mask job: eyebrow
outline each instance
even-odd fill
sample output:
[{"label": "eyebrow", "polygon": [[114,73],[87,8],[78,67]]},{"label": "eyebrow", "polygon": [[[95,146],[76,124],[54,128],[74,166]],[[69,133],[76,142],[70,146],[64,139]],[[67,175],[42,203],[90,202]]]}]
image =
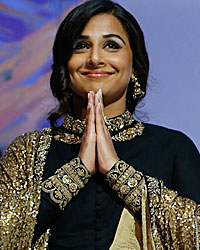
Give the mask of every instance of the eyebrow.
[{"label": "eyebrow", "polygon": [[[126,45],[125,41],[124,41],[120,35],[114,34],[107,34],[102,36],[104,37],[102,38],[110,38],[115,37],[119,39]],[[86,40],[90,38],[90,37],[86,35],[82,35],[78,38],[81,39],[82,39]]]},{"label": "eyebrow", "polygon": [[121,38],[122,37],[116,34],[107,34],[102,36],[104,37],[102,38],[108,38],[115,37],[119,39],[125,44],[126,44],[125,41]]}]

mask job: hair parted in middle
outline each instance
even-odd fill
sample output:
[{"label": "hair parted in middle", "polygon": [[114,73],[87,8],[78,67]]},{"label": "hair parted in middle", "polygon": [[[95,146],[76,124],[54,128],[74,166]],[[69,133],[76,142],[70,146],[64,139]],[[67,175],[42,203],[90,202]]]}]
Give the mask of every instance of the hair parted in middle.
[{"label": "hair parted in middle", "polygon": [[[93,16],[104,13],[113,15],[120,21],[128,37],[133,56],[133,67],[134,73],[137,78],[143,92],[146,93],[147,82],[149,70],[149,61],[146,49],[143,32],[135,18],[126,10],[118,4],[110,0],[89,0],[74,8],[65,18],[62,22],[57,32],[53,48],[53,57],[52,72],[50,80],[50,84],[53,95],[59,101],[59,105],[58,109],[50,114],[48,118],[50,121],[52,127],[55,128],[57,123],[56,123],[59,118],[70,113],[73,115],[73,97],[71,97],[70,81],[67,64],[73,53],[75,45],[79,38],[85,26]],[[133,98],[134,84],[130,78],[126,99],[126,104],[129,111],[133,113],[137,104],[143,97],[136,99]]]}]

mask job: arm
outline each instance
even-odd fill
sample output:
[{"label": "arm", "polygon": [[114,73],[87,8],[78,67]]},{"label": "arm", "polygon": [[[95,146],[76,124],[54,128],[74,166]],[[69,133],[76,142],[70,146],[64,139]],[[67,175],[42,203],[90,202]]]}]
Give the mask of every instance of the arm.
[{"label": "arm", "polygon": [[200,155],[197,149],[194,144],[188,137],[183,134],[179,132],[177,135],[177,151],[176,158],[174,163],[173,182],[173,187],[175,190],[179,190],[180,194],[193,200],[199,204],[200,204],[200,195],[198,191],[200,188]]},{"label": "arm", "polygon": [[[32,133],[28,133],[17,138],[8,148],[1,159],[0,164],[0,246],[1,249],[27,249],[31,246],[40,202],[40,183],[42,175],[42,163],[46,158],[44,150],[39,150],[38,148],[40,144],[43,149],[46,144],[50,143],[50,138],[47,134],[48,138],[44,139],[45,141],[40,142],[40,137],[44,137],[47,136],[39,131]],[[79,188],[82,188],[90,176],[88,171],[80,162],[78,157],[63,166],[55,173],[55,175],[43,182],[43,188],[49,191],[50,185],[50,180],[57,180],[56,184],[64,185],[61,191],[67,187],[67,182],[65,185],[66,176],[62,176],[62,170],[72,179],[67,188],[72,191],[71,197],[78,193]],[[77,178],[73,179],[73,175],[76,171]],[[78,181],[76,191],[73,189]],[[36,156],[39,153],[39,162]],[[62,204],[66,204],[66,200],[64,200]],[[56,193],[55,188],[52,192]],[[44,241],[48,239],[45,237]]]},{"label": "arm", "polygon": [[[35,243],[38,239],[54,222],[61,212],[71,200],[75,196],[79,193],[80,189],[84,188],[86,184],[91,176],[90,172],[91,173],[95,172],[95,145],[94,126],[94,115],[90,107],[89,103],[92,102],[93,104],[93,97],[91,96],[88,103],[86,124],[87,124],[82,140],[79,155],[80,156],[87,160],[87,169],[84,165],[79,157],[77,157],[68,162],[69,163],[64,164],[56,170],[56,168],[52,171],[51,175],[45,178],[42,184],[41,202],[39,212],[37,218],[37,223],[35,227],[33,243]],[[87,156],[84,158],[85,154]]]},{"label": "arm", "polygon": [[68,163],[67,163],[57,170],[54,175],[50,177],[42,183],[42,190],[47,193],[50,193],[50,197],[54,202],[59,204],[60,209],[63,210],[67,204],[74,196],[78,194],[79,190],[83,188],[88,181],[91,176],[91,173],[95,173],[95,145],[96,141],[94,121],[94,110],[93,106],[94,100],[94,94],[88,96],[87,116],[86,121],[86,128],[83,135],[79,155],[78,157],[73,159]]},{"label": "arm", "polygon": [[61,210],[64,210],[65,207],[72,198],[78,194],[79,190],[83,188],[88,181],[91,176],[89,172],[85,166],[84,166],[79,157],[73,159],[68,163],[67,163],[57,170],[54,175],[50,177],[42,183],[42,190],[47,193],[50,193],[50,196],[52,200],[56,203],[58,203]]},{"label": "arm", "polygon": [[145,176],[140,172],[135,170],[134,168],[123,161],[119,160],[106,174],[106,178],[112,188],[118,192],[119,197],[123,199],[129,208],[134,212],[140,210],[142,206],[142,204],[147,202],[148,206],[147,209],[150,216],[150,221],[154,242],[157,247],[162,245],[171,249],[194,249],[198,245],[200,230],[200,206],[198,206],[191,200],[178,196],[177,192],[166,188],[162,181],[158,181],[156,178]]},{"label": "arm", "polygon": [[80,189],[84,188],[90,177],[91,176],[89,172],[81,162],[79,157],[73,159],[69,162],[63,165],[63,166],[56,170],[55,174],[44,180],[42,184],[41,201],[37,218],[37,223],[34,230],[34,237],[32,243],[35,244],[43,233],[47,231],[55,222],[57,218],[65,207],[70,201],[73,197],[77,195]]},{"label": "arm", "polygon": [[[105,174],[111,186],[125,202],[130,209],[134,212],[141,210],[142,214],[142,231],[148,231],[144,228],[147,226],[150,233],[153,236],[154,244],[158,249],[168,248],[166,249],[195,249],[198,247],[199,233],[198,229],[199,225],[198,208],[194,201],[178,196],[177,192],[170,190],[163,186],[163,183],[155,178],[144,176],[141,172],[137,171],[131,166],[119,159],[114,148],[111,137],[104,121],[103,107],[102,98],[98,98],[98,95],[95,95],[95,102],[92,104],[95,110],[96,146],[97,150],[96,155],[98,163],[98,169],[101,173]],[[80,155],[81,158],[87,167],[87,155]]]},{"label": "arm", "polygon": [[31,243],[37,210],[37,206],[39,205],[38,194],[38,186],[33,184],[33,170],[35,147],[38,141],[39,136],[36,132],[34,135],[27,134],[19,137],[10,145],[0,161],[0,229],[0,249],[28,249]]}]

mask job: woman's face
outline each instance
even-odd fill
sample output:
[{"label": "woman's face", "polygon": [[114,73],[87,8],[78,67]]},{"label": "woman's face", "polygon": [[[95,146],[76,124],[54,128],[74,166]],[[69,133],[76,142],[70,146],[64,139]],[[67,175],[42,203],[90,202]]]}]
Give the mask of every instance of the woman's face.
[{"label": "woman's face", "polygon": [[83,30],[79,39],[75,46],[73,54],[68,63],[68,68],[71,84],[70,86],[76,95],[81,96],[85,98],[90,90],[97,92],[99,88],[101,88],[104,96],[104,102],[114,102],[125,96],[127,88],[132,72],[132,51],[130,46],[128,37],[121,23],[117,18],[110,14],[99,14],[92,17]]}]

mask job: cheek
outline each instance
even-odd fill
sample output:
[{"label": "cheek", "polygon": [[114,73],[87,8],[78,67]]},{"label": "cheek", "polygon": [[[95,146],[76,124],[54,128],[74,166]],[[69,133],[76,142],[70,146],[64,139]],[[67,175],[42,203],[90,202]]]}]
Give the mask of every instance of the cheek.
[{"label": "cheek", "polygon": [[73,72],[73,65],[70,61],[67,66],[68,70],[68,72],[70,79],[71,79]]},{"label": "cheek", "polygon": [[67,64],[69,74],[71,75],[70,77],[74,75],[74,73],[76,73],[80,67],[82,63],[81,58],[77,57],[79,56],[73,55],[68,62],[68,66]]},{"label": "cheek", "polygon": [[82,66],[84,62],[83,63],[82,57],[79,57],[75,55],[73,55],[70,59],[68,63],[68,69],[70,80],[70,87],[74,93],[85,98],[85,92],[89,92],[88,91],[84,91],[84,85],[83,87],[82,82],[78,73],[79,70]]},{"label": "cheek", "polygon": [[76,59],[72,58],[71,58],[68,63],[68,66],[67,64],[69,74],[73,74],[73,73],[76,69]]},{"label": "cheek", "polygon": [[121,60],[121,64],[124,69],[132,72],[132,54],[130,53],[125,53],[122,58]]},{"label": "cheek", "polygon": [[119,72],[121,71],[123,74],[123,72],[127,72],[131,74],[132,72],[132,58],[131,54],[127,53],[123,53],[123,54],[116,56],[110,57],[109,59],[110,63],[112,66],[113,67]]}]

